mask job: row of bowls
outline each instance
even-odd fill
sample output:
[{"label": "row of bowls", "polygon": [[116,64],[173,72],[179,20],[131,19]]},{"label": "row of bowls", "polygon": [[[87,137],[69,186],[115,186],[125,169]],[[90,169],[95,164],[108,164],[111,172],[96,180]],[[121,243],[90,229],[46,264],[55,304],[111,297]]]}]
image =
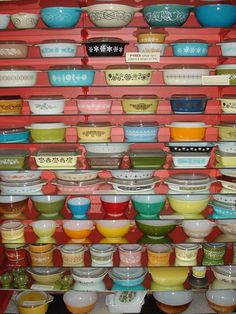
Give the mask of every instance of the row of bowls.
[{"label": "row of bowls", "polygon": [[[160,98],[156,95],[146,94],[148,95],[125,95],[120,98],[113,99],[111,95],[98,95],[78,96],[76,99],[77,108],[80,114],[110,114],[114,100],[120,100],[124,114],[156,114],[157,109],[160,101],[167,100],[170,102],[172,112],[179,114],[195,114],[204,113],[206,109],[207,103],[210,99],[207,95],[199,94],[174,94],[167,98]],[[21,114],[24,101],[28,102],[31,113],[37,115],[50,115],[63,114],[66,102],[73,99],[64,98],[62,95],[36,95],[23,100],[20,96],[16,95],[10,96],[0,96],[0,115],[12,115]],[[230,94],[225,94],[215,100],[220,100],[222,112],[227,113],[236,113],[236,95]]]},{"label": "row of bowls", "polygon": [[[89,243],[88,237],[90,236],[94,228],[94,224],[96,224],[97,231],[105,238],[99,243],[128,243],[124,237],[128,234],[131,229],[136,226],[142,233],[145,236],[139,239],[139,243],[171,243],[172,241],[167,235],[174,230],[178,224],[178,220],[140,220],[134,221],[122,219],[118,220],[99,220],[95,221],[89,220],[63,220],[62,223],[64,234],[70,239],[70,243]],[[205,242],[204,238],[208,236],[216,225],[217,224],[209,220],[184,220],[181,225],[186,235],[190,237],[189,242]],[[2,239],[2,243],[6,244],[10,246],[25,243],[24,235],[25,231],[25,224],[19,220],[6,220],[1,224],[0,228]],[[57,228],[57,223],[53,220],[39,220],[31,222],[30,225],[38,238],[37,243],[55,243],[55,239],[53,237]],[[235,219],[231,219],[227,220],[218,220],[217,225],[220,231],[224,233],[223,237],[224,241],[235,241],[236,235],[235,228],[236,224]],[[225,248],[224,247],[216,250],[223,250],[223,256]],[[220,245],[217,243],[216,247]]]},{"label": "row of bowls", "polygon": [[[77,267],[85,265],[85,259],[87,259],[86,264],[99,267],[113,267],[114,253],[118,249],[119,257],[119,266],[127,266],[132,267],[147,263],[148,266],[168,266],[171,264],[181,266],[193,266],[198,264],[198,257],[200,257],[199,265],[206,259],[214,264],[219,265],[223,263],[225,257],[230,254],[225,245],[220,246],[215,243],[204,243],[204,245],[184,243],[175,245],[165,244],[151,244],[146,246],[138,244],[122,244],[118,245],[108,244],[93,244],[88,246],[80,244],[66,244],[59,246],[54,246],[51,244],[32,244],[21,246],[14,248],[5,248],[4,252],[7,259],[6,266],[25,266],[29,265],[36,266],[54,266],[54,263],[60,264],[59,255],[54,255],[53,251],[57,248],[57,252],[60,252],[63,267]],[[234,264],[236,257],[236,244],[234,243],[233,247],[234,253],[230,264]],[[85,257],[85,251],[89,250],[90,255],[89,260]],[[198,251],[203,247],[203,260],[202,257],[202,252],[198,256]],[[146,249],[145,261],[142,260]],[[175,263],[172,259],[172,252],[174,255]],[[28,250],[29,255],[26,254]]]},{"label": "row of bowls", "polygon": [[[131,292],[120,291],[110,295],[107,295],[105,299],[105,303],[110,313],[127,312],[127,306],[130,313],[140,313],[142,307],[145,302],[144,297],[145,299],[146,292],[137,291]],[[154,292],[153,297],[155,300],[156,307],[165,313],[170,314],[176,313],[181,313],[189,307],[192,301],[194,296],[192,291],[174,291],[172,292]],[[53,297],[46,292],[38,291],[24,291],[15,296],[15,302],[20,314],[45,314],[48,308],[48,303],[53,302]],[[68,291],[63,296],[63,300],[67,309],[68,309],[70,313],[77,314],[84,314],[88,313],[95,308],[97,302],[99,297],[96,292],[90,292]],[[209,305],[214,311],[228,313],[234,311],[236,304],[236,293],[232,290],[227,291],[223,290],[208,290],[206,293],[206,298]],[[24,306],[23,303],[34,298],[41,300],[43,304],[37,304],[31,307]]]},{"label": "row of bowls", "polygon": [[[176,4],[158,4],[146,6],[143,9],[139,7],[133,7],[128,5],[109,3],[103,3],[81,8],[77,7],[50,7],[41,9],[40,15],[44,23],[50,28],[72,28],[76,26],[79,21],[83,11],[87,12],[90,20],[96,27],[125,27],[131,22],[136,12],[142,11],[145,20],[150,27],[180,27],[186,22],[192,10],[193,10],[197,19],[201,26],[206,27],[233,27],[236,22],[236,6],[229,4],[211,4],[196,6]],[[19,12],[12,15],[8,14],[2,14],[1,19],[1,29],[7,29],[10,19],[16,28],[21,29],[28,29],[36,27],[39,19],[39,14]]]},{"label": "row of bowls", "polygon": [[[13,59],[26,58],[28,54],[28,46],[35,46],[40,48],[41,57],[45,58],[76,57],[78,48],[83,43],[86,47],[87,55],[90,57],[114,57],[123,56],[127,42],[119,38],[107,37],[97,37],[95,38],[91,38],[81,43],[79,43],[73,40],[65,40],[61,39],[55,40],[47,40],[37,44],[28,44],[24,41],[10,41],[12,40],[4,41],[0,41],[0,59],[4,58]],[[188,39],[182,39],[169,44],[150,42],[139,42],[136,45],[139,52],[148,53],[160,52],[160,55],[163,56],[165,52],[165,48],[169,45],[173,48],[173,56],[203,57],[208,55],[208,49],[211,45],[205,41]],[[235,48],[236,46],[236,39],[231,39],[224,42],[218,43],[215,45],[220,45],[222,54],[222,56],[236,56]],[[157,33],[156,34],[161,36],[163,33]],[[143,33],[147,37],[149,33]],[[164,32],[162,36],[165,36]]]},{"label": "row of bowls", "polygon": [[[20,128],[5,128],[0,131],[1,137],[0,141],[3,143],[28,143],[30,138],[34,143],[62,143],[66,141],[66,128],[75,128],[79,142],[84,143],[102,143],[111,142],[112,134],[112,129],[120,127],[119,125],[113,125],[109,122],[103,121],[98,122],[80,122],[73,126],[67,125],[62,122],[35,122],[28,126]],[[121,126],[124,134],[125,142],[134,143],[140,143],[157,142],[158,133],[160,128],[163,126],[168,128],[170,133],[170,139],[173,141],[185,141],[189,142],[194,141],[203,141],[205,138],[207,129],[213,126],[202,122],[174,122],[164,125],[160,125],[154,121],[147,122],[137,121],[138,122],[127,121]],[[221,123],[215,126],[218,130],[218,136],[221,141],[234,141],[236,138],[235,133],[236,121],[222,121]]]},{"label": "row of bowls", "polygon": [[[53,66],[48,69],[50,70],[36,70],[32,67],[24,67],[20,66],[4,67],[0,67],[0,87],[31,87],[36,85],[38,72],[47,72],[50,84],[53,86],[82,86],[80,87],[93,85],[95,73],[101,71],[105,73],[105,79],[108,86],[148,86],[151,82],[153,72],[158,71],[162,72],[165,85],[189,85],[187,86],[203,85],[202,78],[209,75],[211,70],[207,65],[194,65],[186,64],[184,65],[168,65],[161,69],[154,69],[147,65],[114,65],[108,66],[103,70],[96,70],[91,67],[85,66],[70,65],[60,66]],[[236,64],[224,64],[216,67],[216,75],[229,75],[229,85],[236,85],[236,80],[235,76],[236,72]]]}]

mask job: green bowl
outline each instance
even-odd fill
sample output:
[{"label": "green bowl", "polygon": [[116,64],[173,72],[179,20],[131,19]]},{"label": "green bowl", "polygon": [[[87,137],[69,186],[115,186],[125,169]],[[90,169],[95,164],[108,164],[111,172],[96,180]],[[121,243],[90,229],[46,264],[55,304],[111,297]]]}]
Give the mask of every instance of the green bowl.
[{"label": "green bowl", "polygon": [[221,65],[216,68],[216,75],[230,75],[230,85],[236,85],[236,64],[228,64],[224,65]]},{"label": "green bowl", "polygon": [[224,243],[204,243],[203,246],[204,256],[208,261],[215,260],[222,260],[224,257],[226,249],[226,244]]},{"label": "green bowl", "polygon": [[132,204],[134,209],[139,213],[140,219],[147,219],[158,218],[158,214],[160,213],[164,206],[165,205],[166,197],[165,195],[135,195],[131,197]]},{"label": "green bowl", "polygon": [[137,220],[136,222],[139,229],[141,231],[145,234],[144,235],[156,237],[163,237],[167,235],[172,231],[174,230],[177,224],[178,223],[174,220]]},{"label": "green bowl", "polygon": [[3,148],[1,149],[0,150],[0,170],[21,170],[25,168],[30,153],[28,150],[18,149],[9,149]]},{"label": "green bowl", "polygon": [[129,157],[130,157],[131,164],[132,168],[136,169],[154,169],[161,168],[163,165],[166,159],[166,153],[163,151],[159,149],[146,149],[140,148],[138,149],[130,149]]},{"label": "green bowl", "polygon": [[32,140],[35,142],[63,142],[65,141],[66,129],[67,128],[57,128],[55,129],[31,129],[30,131]]},{"label": "green bowl", "polygon": [[60,216],[59,213],[64,207],[65,205],[66,198],[65,196],[55,195],[49,195],[45,196],[41,195],[43,196],[32,196],[31,199],[36,210],[41,213],[42,217],[51,219],[52,218],[57,218]]}]

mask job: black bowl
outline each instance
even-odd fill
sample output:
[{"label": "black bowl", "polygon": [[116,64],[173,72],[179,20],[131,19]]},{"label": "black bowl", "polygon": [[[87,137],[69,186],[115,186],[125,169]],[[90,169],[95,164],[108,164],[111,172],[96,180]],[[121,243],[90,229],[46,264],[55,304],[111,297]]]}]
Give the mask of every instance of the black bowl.
[{"label": "black bowl", "polygon": [[110,37],[111,38],[105,37],[98,37],[96,38],[92,38],[82,43],[86,45],[86,47],[87,55],[91,57],[114,57],[123,56],[125,45],[129,43],[122,40],[122,39]]}]

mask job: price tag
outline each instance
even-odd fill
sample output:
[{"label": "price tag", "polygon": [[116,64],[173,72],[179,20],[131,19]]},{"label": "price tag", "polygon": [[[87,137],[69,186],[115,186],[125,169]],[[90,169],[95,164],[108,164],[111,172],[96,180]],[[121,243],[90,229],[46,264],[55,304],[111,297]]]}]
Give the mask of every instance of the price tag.
[{"label": "price tag", "polygon": [[126,62],[133,62],[137,63],[142,62],[160,62],[160,52],[147,53],[133,52],[127,52],[126,55]]},{"label": "price tag", "polygon": [[31,287],[31,289],[37,290],[48,291],[54,290],[54,286],[47,285],[37,284],[33,284]]},{"label": "price tag", "polygon": [[202,85],[230,85],[230,75],[210,75],[208,76],[202,76]]}]

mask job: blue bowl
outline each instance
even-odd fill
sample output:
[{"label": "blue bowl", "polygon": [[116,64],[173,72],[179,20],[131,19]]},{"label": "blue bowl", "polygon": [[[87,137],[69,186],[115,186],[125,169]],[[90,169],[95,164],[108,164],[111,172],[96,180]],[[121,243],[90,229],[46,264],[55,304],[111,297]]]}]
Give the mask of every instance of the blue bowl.
[{"label": "blue bowl", "polygon": [[137,122],[126,122],[123,127],[124,129],[124,134],[126,142],[156,142],[157,140],[158,130],[159,128],[157,123],[151,122],[135,123]]},{"label": "blue bowl", "polygon": [[189,5],[171,4],[155,4],[157,5],[152,5],[144,7],[142,11],[145,19],[148,24],[152,27],[173,27],[182,26],[186,21],[189,16],[190,13],[193,8],[194,7]]},{"label": "blue bowl", "polygon": [[78,66],[64,66],[60,67],[51,67],[48,72],[49,80],[51,85],[54,86],[90,86],[92,85],[94,80],[95,72],[96,71],[91,68],[87,68]]},{"label": "blue bowl", "polygon": [[48,27],[53,28],[72,28],[76,26],[76,25],[79,21],[81,15],[82,9],[78,7],[47,7],[49,8],[45,8],[41,9],[41,17],[43,21]]},{"label": "blue bowl", "polygon": [[80,219],[86,217],[86,215],[90,207],[91,203],[90,199],[83,197],[76,197],[68,200],[67,205],[73,215],[73,219]]},{"label": "blue bowl", "polygon": [[194,57],[200,57],[207,56],[208,54],[208,52],[209,44],[204,42],[198,41],[183,41],[179,42],[176,42],[171,44],[171,45],[173,49],[173,55],[179,57],[177,56]]},{"label": "blue bowl", "polygon": [[183,114],[183,113],[187,114],[196,113],[203,113],[205,110],[207,103],[209,99],[206,95],[202,95],[198,94],[200,95],[173,95],[169,98],[168,99],[170,102],[171,108],[174,113],[179,113]]},{"label": "blue bowl", "polygon": [[21,129],[5,129],[0,131],[0,143],[28,143],[29,141],[30,136],[30,132],[29,130]]},{"label": "blue bowl", "polygon": [[216,201],[215,200],[212,204],[212,206],[214,210],[213,215],[210,217],[214,217],[214,219],[222,218],[227,219],[235,219],[236,217],[236,207],[233,205],[231,205]]},{"label": "blue bowl", "polygon": [[[134,275],[133,275],[138,267],[128,269],[126,273],[131,275],[127,275],[126,278],[121,275],[122,276],[118,276],[114,274],[115,268],[109,272],[109,275],[113,281],[114,284],[119,286],[126,287],[133,287],[138,286],[142,284],[144,280],[146,275],[146,271],[143,269],[140,270],[140,274],[136,276]],[[126,267],[124,268],[122,268],[119,272],[121,273],[126,272]]]},{"label": "blue bowl", "polygon": [[204,27],[233,27],[236,22],[236,5],[226,4],[209,4],[207,5],[203,5],[195,7],[194,11],[197,19],[200,24]]}]

